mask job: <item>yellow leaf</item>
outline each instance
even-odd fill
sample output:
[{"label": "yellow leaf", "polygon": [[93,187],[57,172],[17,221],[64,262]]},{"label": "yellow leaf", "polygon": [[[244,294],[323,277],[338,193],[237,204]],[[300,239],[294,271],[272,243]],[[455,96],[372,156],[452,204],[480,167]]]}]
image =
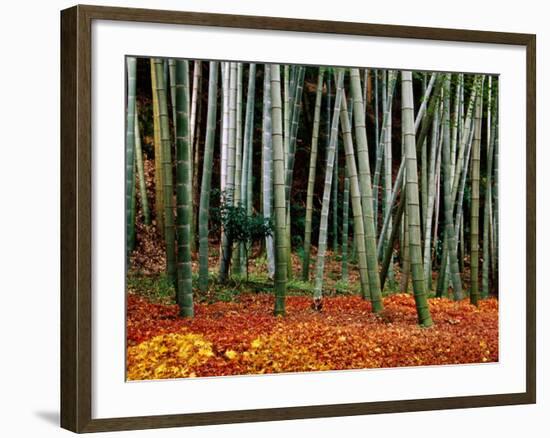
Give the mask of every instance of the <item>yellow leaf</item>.
[{"label": "yellow leaf", "polygon": [[235,359],[238,353],[233,350],[226,350],[225,355],[225,356],[231,360]]},{"label": "yellow leaf", "polygon": [[259,348],[261,346],[261,342],[259,338],[257,338],[253,340],[251,344],[252,348]]},{"label": "yellow leaf", "polygon": [[202,356],[210,357],[213,356],[213,352],[208,348],[201,348],[198,350],[198,354]]}]

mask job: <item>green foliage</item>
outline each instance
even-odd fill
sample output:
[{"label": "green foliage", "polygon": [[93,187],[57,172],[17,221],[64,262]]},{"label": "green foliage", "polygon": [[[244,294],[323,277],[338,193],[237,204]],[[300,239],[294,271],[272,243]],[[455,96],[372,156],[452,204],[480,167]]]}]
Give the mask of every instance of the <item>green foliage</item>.
[{"label": "green foliage", "polygon": [[131,275],[127,275],[127,289],[133,292],[146,297],[155,302],[172,303],[175,295],[175,287],[166,274],[162,274],[157,276]]},{"label": "green foliage", "polygon": [[272,235],[273,226],[270,219],[266,218],[258,214],[247,215],[246,207],[241,204],[233,205],[223,202],[219,209],[220,221],[229,240],[234,243],[244,243],[247,247],[252,243],[261,239]]},{"label": "green foliage", "polygon": [[289,295],[313,295],[314,288],[312,283],[308,281],[299,280],[293,278],[288,280],[287,287],[287,291]]},{"label": "green foliage", "polygon": [[243,244],[245,248],[245,255],[247,263],[247,279],[248,277],[248,253],[250,248],[253,243],[261,240],[273,235],[273,224],[270,218],[265,218],[261,215],[257,213],[247,214],[246,206],[240,203],[234,205],[232,200],[223,194],[220,198],[219,207],[211,209],[215,224],[222,227],[230,245],[236,244]]},{"label": "green foliage", "polygon": [[215,301],[230,302],[234,301],[235,297],[238,295],[239,291],[235,289],[220,289],[215,295]]}]

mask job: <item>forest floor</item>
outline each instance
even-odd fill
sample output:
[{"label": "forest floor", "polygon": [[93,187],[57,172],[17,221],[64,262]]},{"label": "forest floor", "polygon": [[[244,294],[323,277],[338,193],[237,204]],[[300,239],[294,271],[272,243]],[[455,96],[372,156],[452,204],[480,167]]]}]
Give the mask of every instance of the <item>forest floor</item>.
[{"label": "forest floor", "polygon": [[[400,293],[398,280],[389,283],[384,292],[384,311],[378,315],[371,313],[371,304],[359,296],[357,268],[351,263],[348,282],[341,281],[341,263],[339,257],[328,253],[322,311],[312,309],[312,282],[300,281],[300,256],[293,254],[294,279],[289,280],[286,304],[286,317],[274,317],[273,284],[267,274],[265,257],[254,257],[250,262],[248,278],[233,279],[222,285],[212,273],[209,290],[203,294],[194,289],[195,315],[193,319],[179,318],[173,288],[162,273],[165,268],[161,250],[155,255],[156,248],[143,248],[135,252],[132,261],[133,270],[128,277],[127,304],[127,379],[134,380],[332,370],[494,362],[498,361],[498,300],[494,298],[481,301],[479,307],[472,306],[467,299],[457,302],[447,298],[429,298],[429,305],[434,325],[429,328],[418,327],[413,293]],[[212,253],[210,269],[217,266],[217,254]],[[193,266],[195,285],[198,266],[195,260]]]}]

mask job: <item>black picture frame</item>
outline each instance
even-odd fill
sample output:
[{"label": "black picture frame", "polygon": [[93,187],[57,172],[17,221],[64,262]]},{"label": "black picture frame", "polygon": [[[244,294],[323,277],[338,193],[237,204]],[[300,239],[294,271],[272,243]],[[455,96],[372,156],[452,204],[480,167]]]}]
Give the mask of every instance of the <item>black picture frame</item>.
[{"label": "black picture frame", "polygon": [[[388,25],[218,14],[89,6],[78,5],[61,12],[61,427],[76,432],[92,432],[296,419],[492,406],[528,404],[536,402],[536,126],[536,35],[524,34]],[[421,399],[264,409],[118,418],[92,419],[92,310],[91,265],[92,231],[91,80],[91,25],[94,20],[107,20],[275,30],[461,42],[472,42],[524,46],[526,50],[526,182],[527,186],[526,199],[526,392],[518,393]]]}]

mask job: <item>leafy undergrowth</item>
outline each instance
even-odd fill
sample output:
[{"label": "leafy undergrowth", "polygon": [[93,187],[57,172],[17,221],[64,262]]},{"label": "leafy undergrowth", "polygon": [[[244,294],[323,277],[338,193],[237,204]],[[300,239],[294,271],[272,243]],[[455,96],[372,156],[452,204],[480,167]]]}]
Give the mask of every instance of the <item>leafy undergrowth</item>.
[{"label": "leafy undergrowth", "polygon": [[397,294],[384,298],[385,311],[380,315],[372,314],[370,303],[356,296],[338,296],[324,298],[322,312],[311,310],[311,297],[293,296],[287,298],[287,316],[273,317],[273,296],[266,294],[243,294],[234,302],[219,302],[211,304],[195,304],[195,319],[178,318],[178,306],[151,303],[138,295],[129,294],[127,305],[127,378],[133,380],[330,370],[491,362],[498,361],[498,301],[494,299],[483,300],[477,309],[466,301],[456,302],[446,299],[429,299],[434,326],[427,329],[418,327],[413,297],[408,294]]}]

